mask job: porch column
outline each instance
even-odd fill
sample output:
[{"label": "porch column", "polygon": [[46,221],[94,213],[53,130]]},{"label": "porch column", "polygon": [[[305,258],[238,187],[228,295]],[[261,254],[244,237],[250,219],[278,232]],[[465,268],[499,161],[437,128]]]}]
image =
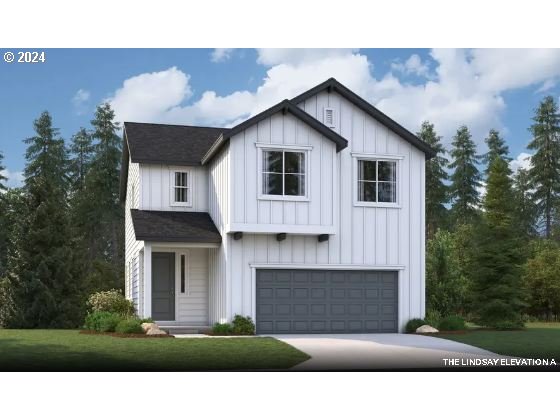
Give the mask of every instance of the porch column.
[{"label": "porch column", "polygon": [[152,301],[152,248],[151,243],[145,242],[144,247],[144,310],[144,317],[151,317],[152,311],[151,305]]}]

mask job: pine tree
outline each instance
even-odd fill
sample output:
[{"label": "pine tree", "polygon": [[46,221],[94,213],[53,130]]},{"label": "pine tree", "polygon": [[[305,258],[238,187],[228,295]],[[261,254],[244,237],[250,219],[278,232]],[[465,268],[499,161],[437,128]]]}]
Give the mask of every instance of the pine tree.
[{"label": "pine tree", "polygon": [[532,198],[530,181],[528,171],[524,169],[518,169],[517,173],[513,175],[513,188],[516,216],[522,233],[527,237],[532,237],[536,235],[536,218],[537,210]]},{"label": "pine tree", "polygon": [[452,145],[451,156],[453,160],[449,166],[454,171],[450,178],[451,180],[450,193],[452,200],[452,213],[456,225],[467,224],[472,222],[478,214],[477,208],[480,201],[478,188],[482,185],[480,184],[481,177],[476,165],[479,163],[476,153],[476,144],[472,141],[470,132],[466,126],[462,126],[458,130],[452,141]]},{"label": "pine tree", "polygon": [[447,167],[448,161],[444,156],[445,150],[441,142],[441,136],[438,136],[433,125],[427,121],[423,121],[418,137],[429,145],[436,151],[437,155],[426,162],[425,184],[426,194],[426,231],[427,239],[432,238],[437,230],[446,224],[447,209],[445,206],[448,200],[448,189],[444,182],[449,178],[445,168]]},{"label": "pine tree", "polygon": [[488,174],[490,163],[497,157],[501,157],[501,158],[509,161],[508,154],[509,156],[509,148],[496,129],[490,129],[488,137],[484,140],[488,147],[488,152],[482,156],[482,161],[486,166],[485,174]]},{"label": "pine tree", "polygon": [[36,135],[24,141],[29,145],[26,152],[25,183],[24,189],[28,216],[22,232],[18,251],[19,259],[11,276],[11,280],[16,289],[15,301],[21,313],[15,325],[26,328],[39,327],[76,327],[83,317],[80,311],[80,284],[72,275],[72,251],[70,243],[67,197],[68,184],[66,175],[67,155],[63,140],[58,136],[58,130],[52,127],[52,119],[48,112],[43,112],[34,124]]},{"label": "pine tree", "polygon": [[522,325],[520,311],[523,306],[520,265],[523,259],[519,231],[516,220],[514,197],[512,186],[511,172],[506,161],[502,157],[497,157],[491,162],[489,170],[486,195],[483,201],[483,215],[480,222],[476,227],[475,240],[476,251],[471,269],[473,278],[473,309],[476,321],[481,325],[502,328],[515,328]]},{"label": "pine tree", "polygon": [[72,189],[73,193],[79,192],[83,190],[85,186],[85,179],[90,167],[94,149],[91,136],[85,128],[81,128],[72,138],[69,150],[71,154],[71,158],[69,172],[72,183]]},{"label": "pine tree", "polygon": [[538,217],[544,220],[546,238],[550,238],[557,211],[558,200],[560,193],[560,117],[558,113],[558,107],[552,96],[546,96],[536,110],[533,119],[534,123],[530,128],[533,137],[527,148],[535,151],[531,158],[532,167],[529,172],[531,186],[534,191],[533,198],[537,205]]},{"label": "pine tree", "polygon": [[0,152],[0,193],[7,190],[7,187],[5,183],[6,183],[8,179],[3,173],[4,172],[6,168],[3,164],[4,155]]}]

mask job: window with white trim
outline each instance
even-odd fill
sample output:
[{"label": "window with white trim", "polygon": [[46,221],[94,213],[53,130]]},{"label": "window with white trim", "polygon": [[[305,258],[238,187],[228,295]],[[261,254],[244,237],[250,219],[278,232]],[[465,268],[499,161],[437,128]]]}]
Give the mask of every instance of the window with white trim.
[{"label": "window with white trim", "polygon": [[262,151],[262,195],[286,197],[306,197],[306,151],[280,150],[265,150]]},{"label": "window with white trim", "polygon": [[173,205],[182,205],[186,206],[190,205],[191,189],[191,184],[190,173],[187,171],[172,171],[172,190],[171,192],[172,196],[171,200]]},{"label": "window with white trim", "polygon": [[357,201],[368,203],[397,203],[397,162],[389,160],[365,159],[357,159]]},{"label": "window with white trim", "polygon": [[188,271],[189,270],[188,263],[189,265],[188,257],[188,253],[181,253],[180,256],[180,293],[189,296],[190,294],[190,281]]}]

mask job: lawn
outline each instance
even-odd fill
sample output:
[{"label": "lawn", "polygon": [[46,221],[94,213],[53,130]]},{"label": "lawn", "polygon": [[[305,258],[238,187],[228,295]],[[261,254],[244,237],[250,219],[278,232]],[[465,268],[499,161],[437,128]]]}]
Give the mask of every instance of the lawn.
[{"label": "lawn", "polygon": [[79,334],[76,330],[0,330],[0,371],[169,371],[287,369],[310,358],[306,354],[276,339],[263,337],[245,338],[151,339],[137,338],[121,338],[108,336]]},{"label": "lawn", "polygon": [[501,355],[514,356],[529,358],[553,358],[560,364],[560,323],[527,323],[526,329],[517,331],[496,331],[480,329],[474,329],[464,334],[442,334],[437,337],[449,339],[482,348],[496,353]]}]

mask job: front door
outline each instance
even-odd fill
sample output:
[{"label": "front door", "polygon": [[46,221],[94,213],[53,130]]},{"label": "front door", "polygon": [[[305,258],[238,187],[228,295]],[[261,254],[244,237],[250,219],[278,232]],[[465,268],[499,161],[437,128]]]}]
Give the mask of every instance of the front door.
[{"label": "front door", "polygon": [[167,252],[154,252],[152,255],[152,320],[171,321],[175,320],[175,253]]}]

